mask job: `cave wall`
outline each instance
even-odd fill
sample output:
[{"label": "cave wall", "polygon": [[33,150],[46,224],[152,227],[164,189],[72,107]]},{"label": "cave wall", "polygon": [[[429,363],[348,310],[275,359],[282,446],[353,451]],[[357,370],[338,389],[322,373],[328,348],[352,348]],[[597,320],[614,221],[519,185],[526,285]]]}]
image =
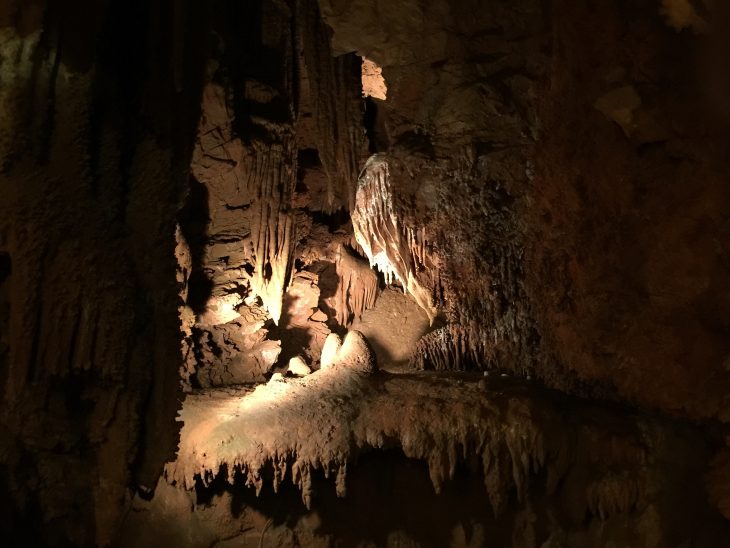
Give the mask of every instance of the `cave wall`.
[{"label": "cave wall", "polygon": [[153,487],[164,463],[174,449],[178,432],[174,420],[178,403],[179,331],[176,306],[175,219],[186,189],[191,144],[197,122],[204,63],[206,10],[197,3],[173,8],[161,2],[77,2],[68,3],[9,1],[0,6],[0,380],[3,391],[0,409],[1,528],[10,544],[21,531],[26,543],[88,545],[110,541],[132,486]]},{"label": "cave wall", "polygon": [[[522,283],[524,268],[521,209],[534,176],[534,158],[539,129],[534,98],[539,80],[545,76],[545,56],[541,48],[546,35],[541,3],[530,1],[485,3],[481,2],[371,2],[364,0],[349,3],[321,1],[323,15],[334,31],[333,44],[338,51],[356,51],[380,65],[387,87],[387,100],[377,101],[375,130],[386,145],[379,163],[387,165],[386,191],[370,192],[368,179],[376,179],[375,167],[361,178],[363,238],[378,232],[376,247],[387,251],[391,233],[399,251],[388,259],[404,287],[411,281],[415,298],[434,320],[435,331],[425,336],[414,352],[414,366],[428,368],[451,368],[456,364],[508,370],[529,376],[542,366],[536,351],[537,334]],[[372,220],[372,211],[385,211],[380,220]],[[465,348],[470,360],[460,359]]]},{"label": "cave wall", "polygon": [[181,314],[185,333],[183,378],[186,389],[265,381],[277,364],[283,365],[298,353],[313,365],[329,331],[325,321],[345,325],[375,299],[372,287],[378,280],[367,268],[370,294],[361,304],[358,300],[363,292],[352,279],[360,264],[340,246],[349,240],[346,224],[362,154],[366,151],[362,117],[360,58],[351,53],[333,57],[330,45],[330,30],[322,21],[316,1],[218,3],[210,30],[215,47],[209,60],[196,141],[191,160],[191,189],[180,217],[179,256],[183,303]]},{"label": "cave wall", "polygon": [[[606,1],[589,7],[555,2],[550,13],[552,42],[550,76],[538,97],[543,128],[538,155],[534,204],[528,216],[528,287],[546,348],[584,381],[609,384],[620,397],[639,405],[694,418],[728,420],[730,375],[726,362],[730,353],[728,265],[728,166],[725,105],[711,98],[710,80],[724,69],[711,58],[720,52],[712,37],[673,29],[651,1],[628,6]],[[721,14],[714,14],[717,25],[722,21]]]},{"label": "cave wall", "polygon": [[[727,425],[730,393],[727,246],[728,237],[727,78],[726,74],[728,7],[704,2],[536,2],[390,2],[322,0],[322,14],[334,30],[333,43],[338,51],[356,51],[381,65],[388,89],[386,101],[378,103],[377,124],[389,173],[387,195],[396,196],[394,224],[421,236],[430,265],[414,260],[412,271],[429,273],[432,304],[440,309],[441,321],[417,345],[410,363],[420,369],[490,369],[535,378],[566,392],[620,402],[704,422],[718,451],[707,481],[711,496],[728,515]],[[408,253],[409,244],[397,243],[396,247]]]},{"label": "cave wall", "polygon": [[381,65],[388,89],[386,101],[378,102],[378,115],[389,146],[385,155],[397,223],[423,235],[433,274],[430,290],[446,324],[421,340],[412,360],[420,368],[493,367],[525,376],[536,376],[552,386],[577,394],[616,399],[687,417],[727,420],[728,354],[727,220],[723,213],[728,206],[723,103],[710,100],[726,87],[719,60],[725,50],[706,20],[722,28],[721,15],[661,2],[493,2],[392,2],[322,0],[322,13],[334,30],[333,45],[338,51],[356,51]]},{"label": "cave wall", "polygon": [[[425,307],[434,309],[434,330],[415,348],[413,365],[423,368],[492,368],[534,378],[570,393],[603,397],[687,418],[728,420],[727,190],[723,103],[724,79],[716,79],[725,48],[711,31],[721,15],[690,11],[687,19],[656,0],[579,2],[520,0],[512,2],[320,1],[323,25],[314,2],[216,2],[212,20],[207,6],[115,1],[99,4],[77,0],[62,10],[44,2],[9,2],[0,7],[0,367],[1,488],[5,491],[0,528],[11,530],[21,523],[48,544],[66,538],[79,545],[109,541],[132,485],[150,491],[175,445],[179,382],[234,357],[243,365],[240,378],[208,373],[208,386],[263,378],[287,326],[324,334],[349,322],[377,292],[346,226],[335,211],[356,208],[369,171],[355,182],[366,157],[354,51],[382,66],[388,89],[386,100],[370,99],[369,148],[389,167],[384,192],[365,194],[364,209],[387,196],[398,243]],[[713,497],[727,509],[727,450],[715,459]],[[284,322],[274,334],[261,329],[271,316]],[[314,320],[320,307],[335,321]],[[296,299],[311,304],[294,313]]]}]

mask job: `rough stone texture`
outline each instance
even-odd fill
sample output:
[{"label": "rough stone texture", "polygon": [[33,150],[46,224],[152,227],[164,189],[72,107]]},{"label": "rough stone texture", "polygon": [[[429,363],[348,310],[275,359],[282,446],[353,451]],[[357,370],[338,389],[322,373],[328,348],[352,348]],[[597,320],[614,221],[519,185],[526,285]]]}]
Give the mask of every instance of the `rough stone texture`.
[{"label": "rough stone texture", "polygon": [[354,208],[351,213],[355,240],[369,260],[371,266],[382,272],[387,284],[398,282],[426,313],[431,321],[436,317],[439,302],[436,296],[440,283],[438,268],[426,251],[429,246],[423,226],[411,226],[403,221],[405,207],[397,208],[397,186],[391,182],[388,162],[378,155],[374,155],[368,160],[358,181]]},{"label": "rough stone texture", "polygon": [[379,280],[377,274],[369,268],[366,262],[352,254],[346,247],[341,246],[336,250],[335,265],[338,280],[336,294],[329,303],[336,313],[335,320],[342,326],[349,326],[355,320],[360,318],[365,310],[372,308],[375,304],[379,289]]},{"label": "rough stone texture", "polygon": [[197,360],[194,380],[199,387],[223,386],[243,383],[262,382],[275,364],[282,350],[280,340],[267,340],[268,330],[263,327],[268,315],[260,307],[243,307],[238,318],[207,331],[201,329],[197,334],[196,355]]},{"label": "rough stone texture", "polygon": [[[180,3],[75,0],[70,6],[12,0],[0,7],[0,390],[1,529],[26,531],[25,544],[103,544],[111,540],[136,488],[148,498],[174,443],[180,372],[185,389],[274,379],[260,394],[281,394],[337,375],[338,335],[378,296],[378,279],[356,255],[360,253],[413,296],[435,325],[416,346],[411,364],[423,369],[496,369],[539,381],[566,393],[605,398],[674,417],[671,423],[613,406],[595,434],[603,441],[614,419],[627,428],[618,438],[646,442],[659,460],[676,457],[674,469],[631,449],[616,464],[620,477],[585,469],[565,500],[576,527],[549,530],[548,544],[659,544],[671,535],[676,511],[646,503],[647,484],[678,469],[701,507],[707,497],[727,516],[727,436],[730,419],[730,291],[727,284],[728,186],[729,8],[721,2],[642,0],[636,2],[355,0],[259,0]],[[472,388],[446,383],[444,405],[432,410],[420,390],[441,390],[417,378],[396,380],[395,400],[370,376],[342,403],[334,380],[322,407],[359,414],[359,397],[372,403],[365,418],[394,435],[367,447],[380,449],[397,439],[406,453],[426,459],[436,479],[452,475],[453,429],[471,439],[474,416],[495,432],[493,449],[518,466],[489,495],[512,489],[526,496],[501,532],[514,544],[534,545],[540,529],[531,502],[539,493],[518,487],[546,454],[519,445],[547,437],[556,423],[568,449],[581,445],[586,430],[548,405],[550,420],[524,432],[532,418],[483,410]],[[354,50],[380,65],[388,91],[384,101],[361,100],[361,63]],[[301,354],[317,373],[289,382],[281,375],[289,358]],[[600,519],[619,519],[628,536],[603,537],[602,521],[581,522],[585,508]],[[401,399],[415,408],[426,405],[427,426],[401,424]],[[703,430],[673,447],[661,445],[690,418]],[[268,448],[300,442],[278,418]],[[323,462],[341,464],[364,448],[347,440]],[[613,455],[614,444],[602,441],[588,454]],[[509,466],[481,471],[498,484]],[[244,443],[249,424],[231,430],[234,443]],[[208,396],[239,404],[227,387]],[[366,147],[376,155],[361,175]],[[424,441],[432,423],[442,438]],[[325,414],[344,438],[349,430]],[[512,426],[527,437],[508,440]],[[718,452],[708,469],[705,451]],[[455,542],[468,542],[465,528]],[[302,412],[317,421],[317,409]]]},{"label": "rough stone texture", "polygon": [[[679,416],[726,422],[730,419],[729,323],[730,291],[727,281],[728,202],[727,101],[721,97],[730,87],[720,59],[727,55],[727,8],[687,2],[540,2],[533,0],[500,3],[354,0],[321,0],[323,16],[332,27],[335,50],[358,52],[381,65],[388,88],[388,100],[378,105],[376,129],[388,145],[379,158],[388,167],[390,192],[398,198],[393,224],[426,234],[428,256],[438,267],[438,282],[430,285],[447,325],[426,336],[414,352],[414,366],[428,368],[496,368],[538,378],[563,391],[619,400]],[[390,234],[381,248],[400,250],[405,247],[397,234]]]},{"label": "rough stone texture", "polygon": [[361,77],[361,59],[349,52],[333,58],[331,43],[331,30],[321,18],[318,3],[314,0],[296,0],[298,31],[302,52],[304,74],[308,85],[302,96],[307,96],[309,109],[314,120],[315,131],[310,132],[326,178],[326,193],[323,201],[312,200],[314,209],[331,212],[343,207],[350,208],[354,199],[355,181],[361,165],[360,158],[364,152],[365,138],[362,126]]},{"label": "rough stone texture", "polygon": [[[314,310],[302,315],[303,300],[297,278],[308,274],[295,271],[295,258],[305,267],[313,257],[322,262],[334,239],[327,224],[327,215],[351,203],[364,133],[361,127],[360,60],[354,55],[331,56],[329,31],[320,18],[316,1],[307,0],[288,2],[251,2],[256,17],[227,18],[213,21],[217,51],[208,64],[208,82],[204,90],[198,136],[191,163],[192,180],[189,207],[181,213],[181,230],[186,236],[194,259],[185,301],[196,317],[183,346],[192,349],[184,373],[187,388],[265,380],[277,361],[271,341],[264,343],[266,335],[283,340],[282,364],[297,353],[305,352],[311,363],[319,359],[319,349],[329,331],[321,322],[308,320]],[[238,318],[245,300],[248,306],[258,300],[276,325],[271,331],[243,328]],[[376,291],[369,287],[366,302],[337,301],[332,312],[340,319],[359,313],[374,301]],[[310,308],[318,307],[317,297]]]},{"label": "rough stone texture", "polygon": [[[359,52],[381,65],[388,88],[388,99],[377,108],[391,146],[380,158],[388,167],[391,192],[399,198],[393,224],[426,233],[427,254],[440,267],[436,295],[447,322],[468,338],[443,337],[445,354],[480,355],[474,366],[492,365],[537,377],[564,390],[610,397],[684,416],[728,420],[730,374],[724,365],[730,352],[727,320],[730,307],[726,260],[728,190],[724,178],[727,171],[726,134],[720,132],[716,106],[706,100],[705,80],[711,80],[720,67],[711,64],[713,50],[692,33],[678,34],[661,18],[675,8],[650,1],[622,5],[606,0],[593,5],[527,0],[503,3],[357,0],[353,2],[321,1],[323,15],[333,29],[334,49]],[[403,249],[398,234],[387,235],[385,248]],[[706,78],[699,78],[696,66],[703,66]]]},{"label": "rough stone texture", "polygon": [[376,99],[385,100],[387,96],[387,86],[382,75],[382,69],[371,60],[363,58],[362,69],[362,85],[364,97],[372,97]]},{"label": "rough stone texture", "polygon": [[[8,366],[9,352],[9,327],[10,313],[11,293],[10,295],[12,265],[8,253],[0,253],[0,371],[6,371]],[[0,375],[0,390],[4,390],[4,386],[6,379],[5,375]]]},{"label": "rough stone texture", "polygon": [[284,298],[285,315],[282,319],[281,325],[282,329],[279,333],[282,339],[283,353],[281,362],[286,363],[290,357],[300,354],[305,356],[310,364],[318,363],[324,342],[330,331],[326,324],[327,316],[322,320],[316,317],[321,297],[320,295],[319,278],[316,274],[306,271],[301,271],[295,275]]},{"label": "rough stone texture", "polygon": [[[590,11],[558,2],[551,14],[554,38],[549,82],[540,96],[542,135],[533,202],[527,222],[529,239],[527,283],[546,348],[584,380],[612,385],[622,398],[638,404],[693,417],[729,420],[730,372],[724,365],[730,352],[729,328],[730,290],[727,281],[728,203],[726,137],[715,122],[718,114],[707,100],[694,67],[704,62],[698,39],[689,33],[677,34],[657,17],[650,2],[633,8],[635,15],[630,17],[617,5],[606,1]],[[630,127],[620,128],[593,106],[606,92],[632,86],[641,102],[634,110]],[[566,47],[570,43],[582,43],[580,48]]]},{"label": "rough stone texture", "polygon": [[173,418],[178,404],[180,357],[175,254],[175,218],[186,187],[190,148],[197,119],[204,56],[201,32],[207,13],[197,4],[174,16],[155,2],[74,2],[67,7],[56,3],[10,1],[0,4],[0,385],[3,391],[0,401],[0,527],[4,542],[32,545],[103,545],[111,540],[133,487],[153,488],[178,436]]},{"label": "rough stone texture", "polygon": [[719,510],[724,517],[730,520],[730,449],[726,448],[718,453],[713,459],[707,479],[707,487],[710,497],[711,502],[716,505]]},{"label": "rough stone texture", "polygon": [[[699,435],[686,426],[637,414],[617,414],[613,408],[572,400],[510,379],[464,375],[410,374],[392,375],[362,370],[373,362],[360,338],[351,332],[326,368],[312,374],[303,379],[273,380],[252,392],[239,389],[188,395],[180,417],[184,421],[178,458],[167,467],[167,480],[191,488],[223,481],[253,487],[258,495],[271,488],[281,496],[291,481],[299,488],[306,509],[320,508],[318,475],[331,476],[338,497],[350,497],[350,473],[369,452],[396,449],[410,458],[425,461],[434,490],[455,504],[450,486],[460,470],[472,470],[471,482],[481,480],[488,502],[473,513],[478,523],[496,518],[499,534],[513,534],[511,546],[535,546],[545,542],[566,546],[596,546],[616,542],[634,546],[651,546],[691,544],[711,546],[729,532],[730,525],[710,510],[701,485],[692,479],[705,464],[708,454]],[[354,506],[342,525],[358,522],[356,514],[366,509]],[[190,509],[177,505],[178,520],[184,520]],[[236,517],[223,521],[235,536]],[[517,504],[522,509],[523,520],[510,517]],[[376,531],[386,524],[378,520],[370,523]],[[412,512],[419,513],[422,508],[414,501]],[[493,545],[485,538],[475,545]],[[464,546],[457,538],[448,545]],[[287,527],[302,532],[287,519]]]},{"label": "rough stone texture", "polygon": [[[543,75],[545,58],[540,49],[545,30],[541,3],[529,0],[485,5],[479,2],[376,2],[361,0],[348,3],[321,1],[323,16],[334,29],[333,43],[339,51],[355,50],[381,65],[388,89],[387,100],[378,104],[376,130],[381,126],[388,146],[361,179],[363,191],[363,245],[370,238],[381,240],[370,261],[391,254],[382,270],[396,269],[404,287],[410,283],[419,295],[417,300],[433,319],[439,308],[445,321],[475,334],[474,347],[488,345],[502,367],[528,374],[538,367],[537,335],[522,283],[524,247],[519,215],[534,168],[533,156],[538,130],[534,99],[538,79]],[[387,192],[366,192],[374,179],[382,178]],[[376,211],[387,212],[388,221],[371,216]]]},{"label": "rough stone texture", "polygon": [[353,322],[351,328],[361,332],[365,336],[376,355],[381,369],[392,371],[407,370],[412,369],[410,362],[413,350],[423,335],[430,331],[431,327],[427,315],[414,301],[411,297],[403,293],[400,288],[393,287],[384,289],[378,297],[377,301],[373,308],[365,311],[360,319]]}]

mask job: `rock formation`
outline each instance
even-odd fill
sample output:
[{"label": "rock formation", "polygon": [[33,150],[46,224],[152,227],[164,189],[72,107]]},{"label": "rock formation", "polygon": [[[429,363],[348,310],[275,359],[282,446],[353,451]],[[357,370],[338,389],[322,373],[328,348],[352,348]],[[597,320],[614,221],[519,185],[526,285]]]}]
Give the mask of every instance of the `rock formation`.
[{"label": "rock formation", "polygon": [[[637,545],[678,541],[642,524],[640,519],[662,519],[675,503],[670,487],[695,473],[700,461],[676,460],[672,456],[693,438],[690,429],[678,430],[667,422],[634,414],[618,419],[602,408],[582,403],[566,412],[564,399],[523,389],[515,380],[441,377],[427,383],[413,375],[385,375],[372,372],[372,357],[356,333],[350,332],[339,349],[337,335],[331,335],[333,353],[321,370],[302,379],[272,380],[252,391],[207,392],[189,397],[180,418],[183,425],[178,459],[166,469],[167,480],[190,488],[220,479],[252,486],[259,495],[269,481],[277,493],[289,476],[296,485],[307,509],[318,503],[313,482],[319,471],[334,482],[338,497],[348,497],[348,473],[368,451],[398,448],[409,458],[425,460],[435,492],[440,492],[462,466],[480,470],[492,512],[499,517],[516,501],[533,500],[533,512],[538,512],[537,490],[549,499],[566,501],[565,514],[551,528],[569,536],[576,523],[588,519],[604,525],[588,534],[592,545],[606,543],[621,516],[631,513],[642,517],[623,532]],[[678,532],[686,528],[688,523],[678,525]]]},{"label": "rock formation", "polygon": [[[0,532],[9,545],[141,545],[167,538],[184,546],[244,539],[254,509],[259,545],[270,529],[279,545],[341,543],[535,546],[672,545],[715,546],[729,537],[730,329],[728,156],[730,9],[721,2],[670,0],[613,1],[249,0],[182,3],[134,0],[53,2],[9,0],[0,6],[0,440]],[[371,512],[381,520],[371,533],[361,523]],[[381,509],[363,503],[378,490]],[[462,500],[449,489],[457,484],[468,495]],[[133,538],[135,524],[152,536]]]},{"label": "rock formation", "polygon": [[438,272],[434,266],[427,263],[426,248],[428,244],[422,226],[405,226],[403,216],[397,213],[394,198],[397,187],[391,183],[387,160],[378,156],[372,156],[368,161],[358,182],[354,209],[351,214],[355,239],[370,261],[371,266],[375,267],[383,274],[387,284],[400,283],[405,291],[411,295],[433,321],[437,312],[433,296],[438,280]]}]

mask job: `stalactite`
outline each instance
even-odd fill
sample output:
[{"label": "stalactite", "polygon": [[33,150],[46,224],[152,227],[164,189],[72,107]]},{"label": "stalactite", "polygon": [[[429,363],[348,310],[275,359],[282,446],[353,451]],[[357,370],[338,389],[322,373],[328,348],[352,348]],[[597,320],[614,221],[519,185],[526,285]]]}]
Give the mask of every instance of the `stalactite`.
[{"label": "stalactite", "polygon": [[433,296],[437,282],[438,272],[426,251],[427,245],[424,228],[404,225],[397,212],[393,199],[394,190],[389,177],[388,160],[382,155],[374,155],[368,161],[359,179],[354,208],[351,215],[356,240],[370,261],[371,266],[377,267],[383,274],[388,285],[398,280],[406,293],[410,294],[426,313],[432,322],[438,312]]},{"label": "stalactite", "polygon": [[346,467],[366,450],[399,447],[407,457],[426,461],[435,491],[439,492],[455,475],[460,466],[477,461],[494,513],[499,514],[513,497],[523,502],[537,477],[551,494],[557,489],[576,489],[587,511],[603,519],[645,506],[660,464],[647,462],[646,447],[652,447],[666,434],[655,421],[639,421],[639,427],[630,426],[637,418],[623,418],[623,427],[612,421],[596,427],[596,411],[547,396],[528,395],[496,378],[486,381],[441,378],[437,383],[409,376],[390,377],[384,385],[376,376],[373,358],[362,335],[351,331],[341,344],[338,335],[330,334],[323,351],[323,368],[305,377],[272,380],[248,393],[240,391],[212,392],[188,396],[179,418],[184,422],[177,460],[166,467],[167,479],[191,489],[199,479],[207,483],[225,470],[230,483],[238,473],[260,493],[269,469],[275,470],[270,480],[276,490],[288,473],[302,494],[302,502],[310,508],[314,497],[312,477],[317,470],[335,478],[338,496],[346,495]]},{"label": "stalactite", "polygon": [[621,475],[607,475],[588,485],[586,491],[586,496],[588,504],[588,511],[604,520],[613,515],[629,512],[646,499],[646,482],[644,477],[633,477],[625,473]]},{"label": "stalactite", "polygon": [[280,320],[283,296],[289,281],[294,246],[293,229],[294,220],[290,205],[291,197],[296,181],[296,155],[293,140],[285,137],[282,143],[269,145],[258,143],[254,144],[254,152],[248,159],[252,164],[246,168],[248,172],[246,187],[252,197],[251,240],[251,254],[254,264],[254,272],[251,279],[251,286],[255,294],[261,297],[265,307],[276,324]]},{"label": "stalactite", "polygon": [[360,130],[363,113],[361,95],[361,59],[353,53],[334,56],[330,43],[331,29],[321,20],[317,0],[299,0],[297,6],[304,60],[308,74],[309,92],[313,102],[315,120],[317,129],[315,138],[320,159],[327,176],[327,202],[323,205],[325,210],[330,212],[343,207],[352,208],[361,153],[364,145],[364,133]]},{"label": "stalactite", "polygon": [[489,339],[486,332],[473,326],[464,326],[456,324],[450,324],[433,331],[419,339],[412,353],[410,363],[416,369],[453,370],[486,369],[493,365],[494,355],[493,349],[496,342],[496,329],[492,330],[493,340]]},{"label": "stalactite", "polygon": [[[263,44],[251,38],[250,27],[256,27],[254,19],[235,22],[242,28],[223,26],[220,30],[220,51],[208,64],[208,81],[204,90],[197,142],[191,163],[191,172],[203,188],[202,196],[207,202],[205,211],[208,222],[201,235],[205,243],[205,252],[201,266],[212,286],[210,297],[226,297],[232,294],[258,296],[276,324],[281,317],[283,296],[290,279],[295,242],[292,197],[296,183],[297,161],[297,143],[295,138],[294,85],[295,68],[291,11],[263,1],[260,16],[277,22]],[[270,48],[276,57],[273,81],[269,68],[252,63],[236,64],[232,60],[240,59],[244,52],[252,58]],[[244,34],[248,41],[239,39]]]},{"label": "stalactite", "polygon": [[334,308],[336,312],[336,321],[343,326],[349,326],[355,319],[359,319],[365,310],[374,307],[378,292],[378,278],[374,271],[369,268],[367,264],[353,256],[344,246],[340,245],[336,254],[336,270],[338,278],[337,290],[334,299]]}]

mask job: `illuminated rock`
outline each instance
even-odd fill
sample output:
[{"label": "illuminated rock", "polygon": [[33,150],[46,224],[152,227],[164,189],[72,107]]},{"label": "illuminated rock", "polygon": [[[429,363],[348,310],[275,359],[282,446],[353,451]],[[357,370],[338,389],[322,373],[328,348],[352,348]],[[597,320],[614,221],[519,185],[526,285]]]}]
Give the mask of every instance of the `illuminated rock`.
[{"label": "illuminated rock", "polygon": [[355,208],[351,213],[355,239],[369,259],[371,266],[376,267],[384,276],[387,284],[398,280],[405,292],[411,295],[424,310],[432,322],[438,312],[427,279],[435,274],[428,262],[424,232],[421,228],[413,226],[405,226],[399,218],[393,201],[394,191],[389,177],[388,160],[384,155],[375,155],[369,159],[358,182],[355,204]]},{"label": "illuminated rock", "polygon": [[227,323],[241,316],[236,309],[244,301],[239,294],[230,294],[217,297],[213,297],[208,301],[205,311],[199,318],[199,322],[213,326]]},{"label": "illuminated rock", "polygon": [[349,326],[353,320],[360,318],[365,310],[374,307],[378,293],[378,276],[364,261],[353,256],[344,246],[340,245],[336,254],[335,262],[338,279],[337,291],[334,297],[334,306],[336,313],[336,321],[343,326]]},{"label": "illuminated rock", "polygon": [[382,100],[386,100],[387,88],[381,69],[374,61],[363,57],[362,68],[362,88],[364,97],[371,97]]},{"label": "illuminated rock", "polygon": [[[289,473],[308,509],[313,503],[312,475],[319,470],[333,479],[338,496],[346,496],[346,471],[365,451],[398,448],[409,458],[426,461],[432,485],[437,493],[466,465],[479,470],[495,515],[499,515],[514,499],[524,502],[535,487],[570,503],[566,510],[582,522],[586,515],[605,520],[652,507],[658,495],[657,487],[672,484],[675,490],[698,463],[678,462],[670,455],[694,437],[656,418],[610,415],[599,405],[561,399],[550,393],[534,391],[529,394],[511,379],[472,377],[455,378],[402,375],[379,377],[352,366],[351,356],[361,354],[362,337],[347,337],[340,351],[343,358],[332,367],[302,378],[285,379],[276,376],[266,385],[260,385],[253,391],[220,391],[188,396],[179,415],[183,425],[177,459],[166,467],[167,479],[192,490],[198,478],[205,485],[224,470],[230,483],[240,476],[259,493],[269,480],[276,492]],[[273,476],[262,473],[273,467]]]},{"label": "illuminated rock", "polygon": [[317,310],[320,298],[320,292],[318,276],[312,272],[301,271],[295,274],[283,300],[283,315],[285,330],[280,334],[284,353],[282,358],[287,359],[301,353],[311,363],[319,362],[321,350],[330,331],[326,324],[326,314],[323,320],[314,319],[313,311]]},{"label": "illuminated rock", "polygon": [[268,382],[269,384],[279,382],[284,382],[285,380],[284,375],[283,377],[282,373],[276,372],[277,373],[273,373]]},{"label": "illuminated rock", "polygon": [[288,372],[295,376],[302,377],[310,374],[311,370],[309,367],[300,356],[295,356],[289,360],[288,367]]},{"label": "illuminated rock", "polygon": [[340,337],[335,333],[330,333],[326,339],[321,354],[320,369],[328,369],[334,364],[342,343]]},{"label": "illuminated rock", "polygon": [[317,309],[310,317],[311,321],[322,322],[326,322],[327,320],[327,315],[323,312],[321,310]]}]

